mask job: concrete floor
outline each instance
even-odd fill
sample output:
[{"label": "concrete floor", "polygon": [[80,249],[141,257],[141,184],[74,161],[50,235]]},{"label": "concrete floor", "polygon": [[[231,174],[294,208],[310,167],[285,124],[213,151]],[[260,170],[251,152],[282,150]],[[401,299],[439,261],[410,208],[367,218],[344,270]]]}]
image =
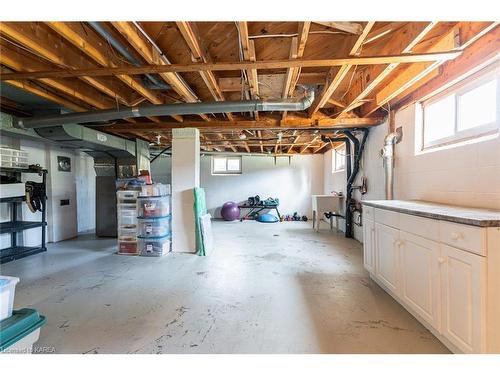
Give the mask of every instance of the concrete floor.
[{"label": "concrete floor", "polygon": [[187,254],[171,254],[162,258],[133,257],[116,255],[115,240],[97,240],[91,235],[51,245],[47,253],[2,265],[1,274],[20,276],[15,301],[15,307],[34,307],[48,318],[37,345],[59,353],[448,353],[447,349],[427,330],[370,279],[362,266],[362,244],[325,230],[318,234],[312,231],[308,222],[265,224],[254,222],[214,222],[214,232],[217,248],[212,255],[204,258]]}]

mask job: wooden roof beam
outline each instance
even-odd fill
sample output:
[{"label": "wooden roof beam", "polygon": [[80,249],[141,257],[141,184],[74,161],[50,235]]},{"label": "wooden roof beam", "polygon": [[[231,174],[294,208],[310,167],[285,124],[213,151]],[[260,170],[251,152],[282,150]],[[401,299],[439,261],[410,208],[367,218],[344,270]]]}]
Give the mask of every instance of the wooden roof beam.
[{"label": "wooden roof beam", "polygon": [[23,82],[7,80],[6,83],[23,90],[60,105],[64,107],[77,112],[82,111],[88,110],[88,108],[83,107],[61,97],[41,88],[41,87],[29,82]]},{"label": "wooden roof beam", "polygon": [[89,77],[108,76],[123,74],[136,75],[149,73],[154,74],[174,73],[183,72],[197,72],[205,70],[220,71],[229,71],[255,69],[283,69],[292,67],[309,68],[342,66],[345,65],[385,65],[393,63],[404,63],[429,62],[441,60],[445,61],[454,59],[460,55],[461,51],[450,51],[452,52],[412,54],[404,54],[351,57],[327,59],[297,59],[258,61],[203,63],[160,65],[156,64],[151,64],[139,67],[107,68],[73,69],[72,70],[64,69],[40,72],[20,73],[10,74],[0,77],[1,80],[13,79],[17,80],[47,78],[63,78],[89,76]]},{"label": "wooden roof beam", "polygon": [[[38,80],[42,83],[69,96],[82,101],[95,108],[101,109],[112,108],[115,103],[107,97],[105,97],[92,87],[79,81],[59,80],[48,78]],[[27,53],[20,52],[3,42],[0,45],[1,50],[0,57],[0,63],[16,71],[34,71],[46,68],[45,64],[27,56]],[[77,85],[78,81],[81,85]]]},{"label": "wooden roof beam", "polygon": [[[335,73],[335,68],[331,68],[328,74],[329,77],[333,77],[329,81],[324,87],[321,94],[315,100],[311,106],[308,111],[309,116],[311,116],[324,106],[339,86],[353,65],[351,64],[346,64],[341,66],[339,70]],[[349,55],[356,55],[363,42],[372,28],[375,22],[371,21],[364,26],[363,30],[353,46],[350,51]]]},{"label": "wooden roof beam", "polygon": [[327,27],[332,28],[343,31],[347,33],[354,34],[358,35],[362,33],[363,28],[361,24],[352,22],[314,22],[314,23]]},{"label": "wooden roof beam", "polygon": [[[193,57],[197,62],[207,63],[207,62],[211,63],[212,61],[211,57],[206,48],[202,43],[194,24],[190,22],[178,21],[176,24],[190,50]],[[218,84],[216,77],[212,71],[208,70],[209,71],[200,71],[199,73],[213,97],[217,101],[224,101],[225,98]],[[230,113],[226,113],[227,118],[232,121],[234,116]]]},{"label": "wooden roof beam", "polygon": [[[22,45],[27,48],[35,54],[53,63],[65,68],[69,71],[76,69],[84,69],[89,68],[89,65],[82,61],[81,56],[71,50],[67,50],[64,55],[60,53],[60,47],[58,50],[58,45],[54,43],[53,37],[45,32],[40,32],[34,33],[32,29],[30,28],[31,24],[22,22],[15,23],[11,22],[0,22],[0,33]],[[81,79],[112,98],[128,106],[129,95],[123,92],[118,88],[102,82],[93,77],[83,75],[78,77]],[[63,78],[56,74],[54,77],[42,77],[45,78]]]},{"label": "wooden roof beam", "polygon": [[[118,67],[118,63],[112,59],[110,55],[106,53],[103,48],[99,46],[99,40],[97,36],[93,37],[91,33],[85,33],[80,30],[77,30],[75,26],[67,22],[45,22],[48,26],[88,56],[98,64],[105,67]],[[148,89],[139,81],[135,78],[128,75],[116,75],[117,78],[149,101],[154,104],[163,104],[163,100],[158,97],[152,90]],[[182,116],[171,116],[178,121],[182,121]]]},{"label": "wooden roof beam", "polygon": [[[400,64],[398,62],[394,62],[383,68],[379,68],[380,72],[375,72],[374,77],[368,84],[355,98],[351,100],[347,107],[343,109],[338,116],[343,115],[364,104],[365,99],[373,90],[376,87]],[[396,36],[397,44],[402,43],[405,45],[400,54],[409,54],[416,45],[436,26],[437,22],[430,22],[422,28],[417,25],[411,24],[408,32],[400,37],[399,32]],[[395,52],[400,52],[392,50],[399,47],[392,46],[392,43],[387,43],[383,48],[382,53],[387,53],[387,49],[394,53]]]},{"label": "wooden roof beam", "polygon": [[[242,51],[244,61],[256,62],[256,58],[254,42],[253,40],[249,39],[248,26],[247,22],[243,21],[237,23],[237,27],[239,31],[239,41]],[[244,69],[244,71],[249,89],[250,94],[250,98],[256,100],[260,98],[259,91],[258,77],[257,73],[257,69],[250,68],[248,69]],[[258,112],[254,112],[254,116],[257,121],[259,117]]]},{"label": "wooden roof beam", "polygon": [[[145,59],[148,64],[163,66],[167,66],[171,64],[165,57],[163,53],[160,55],[159,51],[156,50],[149,40],[144,37],[133,23],[119,21],[121,22],[112,22],[113,26],[119,31],[136,51]],[[182,78],[176,72],[161,72],[159,74],[165,82],[171,85],[172,89],[187,102],[199,102],[198,98],[196,95]],[[207,121],[210,120],[208,116],[202,113],[200,117]]]},{"label": "wooden roof beam", "polygon": [[[393,80],[376,94],[376,100],[362,108],[363,114],[368,116],[374,112],[379,108],[405,92],[422,80],[432,74],[433,78],[438,76],[437,68],[445,62],[438,62],[423,64],[411,64]],[[463,50],[468,47],[477,40],[497,27],[499,22],[493,22],[489,24],[482,25],[474,32],[466,34],[460,32],[462,28],[467,26],[460,23],[447,33],[441,36],[438,40],[434,40],[432,44],[425,50],[431,52],[454,49],[459,50]]]},{"label": "wooden roof beam", "polygon": [[209,122],[199,121],[184,121],[183,123],[171,122],[149,123],[123,124],[118,124],[112,125],[106,128],[115,131],[121,131],[125,132],[131,129],[139,129],[145,131],[153,131],[158,132],[165,131],[170,131],[175,128],[194,127],[204,130],[212,130],[216,131],[221,130],[268,130],[272,129],[281,130],[284,128],[295,130],[317,128],[351,128],[375,126],[380,125],[384,120],[384,118],[342,118],[334,119],[328,118],[315,120],[306,118],[300,119],[293,119],[289,118],[285,121],[279,119],[262,116],[259,121],[249,120],[225,121],[213,120]]},{"label": "wooden roof beam", "polygon": [[478,39],[475,38],[472,43],[466,48],[461,56],[457,59],[444,64],[440,67],[438,75],[416,89],[412,88],[402,93],[393,99],[393,109],[399,109],[410,103],[418,101],[422,101],[449,88],[464,78],[478,72],[482,69],[491,64],[500,62],[500,54],[498,51],[498,41],[500,37],[500,28],[496,24],[491,30]]},{"label": "wooden roof beam", "polygon": [[371,31],[364,40],[363,45],[366,45],[375,41],[393,32],[402,27],[402,23],[400,22],[391,22],[384,26],[380,27],[375,30]]},{"label": "wooden roof beam", "polygon": [[[305,47],[307,41],[310,28],[311,22],[299,22],[298,29],[298,37],[292,38],[290,53],[290,59],[302,58],[304,53]],[[288,68],[286,73],[282,97],[285,98],[292,97],[294,92],[297,81],[300,74],[300,67],[296,68]]]}]

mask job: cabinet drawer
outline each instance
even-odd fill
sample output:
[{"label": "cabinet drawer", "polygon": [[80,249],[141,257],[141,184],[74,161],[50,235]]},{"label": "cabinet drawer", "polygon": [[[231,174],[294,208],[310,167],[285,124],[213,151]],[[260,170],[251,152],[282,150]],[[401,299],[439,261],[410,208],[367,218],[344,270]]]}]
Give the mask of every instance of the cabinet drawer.
[{"label": "cabinet drawer", "polygon": [[399,217],[399,226],[400,230],[423,237],[424,238],[430,239],[435,241],[439,241],[439,228],[438,221],[436,220],[401,213]]},{"label": "cabinet drawer", "polygon": [[484,256],[486,256],[486,229],[478,227],[448,222],[444,221],[440,221],[439,227],[440,231],[440,241],[451,246],[467,251]]},{"label": "cabinet drawer", "polygon": [[365,218],[370,220],[374,221],[374,208],[369,206],[363,205],[363,214]]},{"label": "cabinet drawer", "polygon": [[375,208],[375,221],[382,224],[386,225],[390,227],[397,228],[399,227],[399,213],[392,211],[377,208],[376,210]]}]

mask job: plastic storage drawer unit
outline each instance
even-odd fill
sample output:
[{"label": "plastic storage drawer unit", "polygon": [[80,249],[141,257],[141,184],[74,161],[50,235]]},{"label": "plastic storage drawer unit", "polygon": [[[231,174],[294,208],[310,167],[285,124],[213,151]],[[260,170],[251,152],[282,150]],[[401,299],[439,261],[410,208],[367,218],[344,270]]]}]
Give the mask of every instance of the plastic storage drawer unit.
[{"label": "plastic storage drawer unit", "polygon": [[132,240],[127,241],[121,240],[119,240],[118,245],[118,252],[119,254],[130,255],[138,255],[138,244],[134,237],[134,239]]},{"label": "plastic storage drawer unit", "polygon": [[170,234],[171,229],[170,220],[170,215],[165,217],[151,218],[138,218],[138,236],[143,237],[162,237]]},{"label": "plastic storage drawer unit", "polygon": [[0,352],[13,354],[17,353],[22,354],[32,353],[34,343],[38,340],[40,332],[40,328],[44,325],[46,321],[45,317],[39,315],[38,311],[31,309],[24,308],[22,309],[13,311],[12,317],[0,321]]},{"label": "plastic storage drawer unit", "polygon": [[138,217],[144,218],[157,217],[164,217],[170,214],[170,196],[163,196],[161,197],[138,197]]},{"label": "plastic storage drawer unit", "polygon": [[146,238],[142,237],[138,237],[138,246],[140,255],[145,256],[161,256],[167,254],[170,250],[170,246],[171,242],[170,235],[166,236],[160,237],[150,237]]},{"label": "plastic storage drawer unit", "polygon": [[15,277],[4,276],[0,276],[0,321],[9,318],[12,314],[14,298],[16,285],[19,281],[19,278]]}]

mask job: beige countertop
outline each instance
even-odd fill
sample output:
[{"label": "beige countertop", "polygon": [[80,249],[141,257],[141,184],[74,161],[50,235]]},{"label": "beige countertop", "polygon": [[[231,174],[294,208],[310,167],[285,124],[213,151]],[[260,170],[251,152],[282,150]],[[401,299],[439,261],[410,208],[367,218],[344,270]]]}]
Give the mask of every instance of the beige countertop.
[{"label": "beige countertop", "polygon": [[367,200],[362,202],[363,205],[409,214],[435,219],[483,227],[500,227],[500,211],[478,208],[464,207],[417,200]]}]

